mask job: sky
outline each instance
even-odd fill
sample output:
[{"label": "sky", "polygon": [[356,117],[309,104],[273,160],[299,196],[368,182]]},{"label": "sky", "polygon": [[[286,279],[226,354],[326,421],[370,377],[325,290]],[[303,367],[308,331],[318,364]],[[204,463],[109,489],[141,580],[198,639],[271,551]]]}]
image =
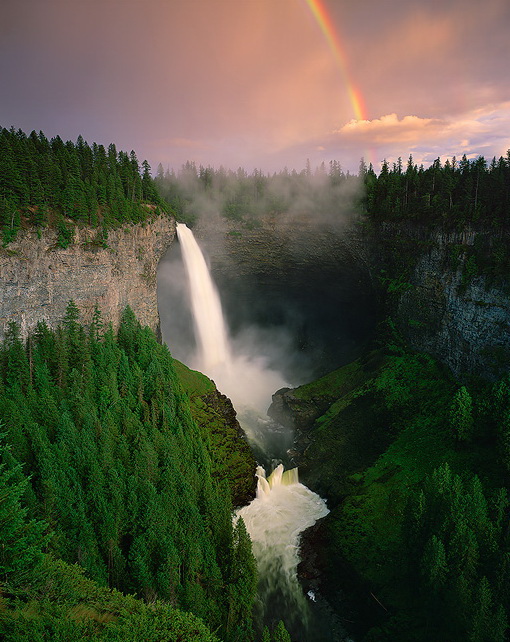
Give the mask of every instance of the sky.
[{"label": "sky", "polygon": [[176,171],[188,160],[218,168],[272,171],[305,168],[308,159],[313,167],[335,160],[354,173],[362,157],[378,171],[384,158],[393,163],[400,157],[427,165],[436,158],[505,156],[510,144],[510,0],[0,0],[0,125],[75,141],[80,133],[89,143],[114,144],[125,151],[135,150],[140,161],[147,158],[154,172],[159,164]]}]

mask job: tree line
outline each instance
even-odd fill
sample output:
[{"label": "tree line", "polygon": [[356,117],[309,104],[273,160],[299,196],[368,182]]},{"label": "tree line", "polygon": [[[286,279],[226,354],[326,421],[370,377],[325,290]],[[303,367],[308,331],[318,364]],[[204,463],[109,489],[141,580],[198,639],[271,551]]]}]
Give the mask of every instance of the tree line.
[{"label": "tree line", "polygon": [[312,169],[308,160],[302,171],[286,169],[270,174],[257,169],[250,174],[240,166],[236,171],[187,162],[176,172],[158,165],[156,176],[152,179],[150,165],[145,159],[140,165],[135,152],[118,151],[115,145],[88,144],[80,135],[75,143],[63,140],[58,136],[48,140],[42,132],[26,135],[22,130],[0,128],[0,223],[4,244],[12,240],[23,224],[40,227],[53,223],[59,230],[59,243],[64,246],[72,241],[68,221],[108,229],[126,222],[141,222],[158,210],[173,210],[178,218],[191,224],[208,209],[203,202],[216,205],[221,215],[227,219],[253,223],[266,215],[305,214],[312,219],[343,214],[347,208],[354,214],[373,220],[413,221],[451,226],[486,224],[507,226],[510,206],[510,154],[488,162],[484,157],[441,160],[437,158],[427,168],[414,162],[411,155],[404,165],[401,158],[394,162],[383,161],[378,172],[362,159],[357,174],[350,174],[336,159]]},{"label": "tree line", "polygon": [[166,170],[159,164],[154,183],[163,199],[172,205],[178,216],[192,223],[204,210],[200,211],[201,195],[219,205],[218,211],[227,219],[249,222],[268,215],[282,215],[299,209],[312,219],[326,212],[334,215],[337,210],[344,211],[346,198],[352,213],[370,220],[412,221],[430,224],[441,224],[452,227],[466,225],[500,225],[508,227],[510,206],[510,149],[506,157],[494,158],[489,162],[483,157],[468,159],[464,154],[460,160],[454,157],[443,162],[438,158],[427,168],[414,162],[411,154],[405,165],[401,158],[392,163],[384,160],[378,173],[362,159],[357,175],[344,170],[338,161],[331,161],[328,166],[324,163],[312,170],[309,163],[300,171],[284,169],[271,175],[255,169],[250,175],[241,167],[235,171],[199,165],[189,161],[177,172]]},{"label": "tree line", "polygon": [[454,157],[443,162],[438,158],[427,168],[417,165],[410,156],[404,168],[401,158],[390,165],[385,159],[377,176],[372,167],[361,164],[360,173],[364,181],[366,192],[363,202],[363,209],[367,216],[374,219],[406,220],[436,224],[441,223],[448,226],[479,225],[501,225],[508,227],[510,220],[510,149],[505,157],[494,158],[489,162],[482,156],[470,160],[464,154],[460,160]]},{"label": "tree line", "polygon": [[80,135],[75,143],[63,140],[58,136],[48,140],[44,134],[33,131],[27,136],[22,130],[0,128],[0,226],[5,244],[11,241],[23,225],[43,227],[49,224],[55,225],[59,231],[59,243],[64,246],[71,241],[69,221],[94,227],[100,226],[105,230],[127,222],[141,222],[165,207],[155,188],[150,167],[146,159],[140,164],[134,151],[128,153],[121,151],[112,143],[107,148],[94,142],[91,147]]}]

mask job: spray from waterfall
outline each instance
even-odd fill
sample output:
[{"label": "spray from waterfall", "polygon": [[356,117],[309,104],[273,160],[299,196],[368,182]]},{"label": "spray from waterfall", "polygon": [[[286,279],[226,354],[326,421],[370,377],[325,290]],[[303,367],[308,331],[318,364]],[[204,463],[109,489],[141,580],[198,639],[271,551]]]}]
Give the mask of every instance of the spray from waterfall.
[{"label": "spray from waterfall", "polygon": [[198,344],[196,353],[190,357],[188,365],[202,372],[214,380],[218,388],[231,399],[238,414],[238,418],[250,441],[259,454],[265,453],[265,459],[281,458],[292,443],[292,433],[275,424],[266,416],[272,393],[287,385],[281,374],[267,365],[267,361],[259,355],[238,350],[234,353],[231,346],[219,296],[210,274],[205,258],[191,230],[185,224],[177,224],[177,233],[188,278],[193,320]]}]

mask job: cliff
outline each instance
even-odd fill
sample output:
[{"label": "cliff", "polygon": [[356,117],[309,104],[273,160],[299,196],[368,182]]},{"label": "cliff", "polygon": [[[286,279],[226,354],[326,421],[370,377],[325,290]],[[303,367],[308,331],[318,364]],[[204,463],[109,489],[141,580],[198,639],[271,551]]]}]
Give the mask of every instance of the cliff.
[{"label": "cliff", "polygon": [[430,237],[425,250],[419,251],[419,256],[410,275],[408,285],[399,295],[392,309],[398,327],[404,337],[414,349],[431,354],[449,367],[457,377],[476,375],[491,379],[501,375],[501,368],[507,366],[510,356],[510,302],[508,278],[502,275],[494,276],[495,264],[494,239],[498,236],[496,232],[467,230],[453,233],[437,232]]},{"label": "cliff", "polygon": [[[507,262],[509,237],[500,229],[483,228],[455,231],[428,227],[423,224],[346,222],[342,225],[319,225],[309,218],[287,220],[269,216],[248,224],[222,220],[211,226],[201,220],[194,233],[209,254],[213,276],[220,289],[229,324],[234,332],[253,323],[266,328],[283,327],[292,338],[294,354],[304,358],[298,365],[314,379],[360,356],[377,332],[377,323],[390,316],[399,333],[413,349],[430,354],[449,367],[458,378],[475,375],[491,379],[497,378],[510,356],[510,301]],[[307,357],[315,367],[308,368]]]},{"label": "cliff", "polygon": [[[202,220],[193,232],[210,258],[211,273],[221,292],[222,302],[230,327],[235,334],[238,329],[256,325],[271,331],[282,328],[286,337],[291,339],[291,348],[298,367],[290,369],[289,381],[293,381],[293,370],[299,370],[301,382],[303,370],[311,377],[320,376],[359,356],[359,349],[373,334],[375,321],[378,316],[377,304],[369,261],[369,247],[360,234],[357,224],[343,221],[325,223],[308,216],[287,218],[270,215],[249,223],[223,221],[212,227]],[[282,368],[281,360],[275,367]]]},{"label": "cliff", "polygon": [[121,228],[109,231],[106,248],[97,241],[97,229],[74,227],[74,242],[65,249],[57,246],[57,235],[54,229],[46,228],[38,232],[32,229],[20,231],[16,239],[0,251],[0,339],[9,321],[18,322],[23,338],[43,319],[52,328],[60,322],[70,299],[74,300],[81,312],[85,324],[89,321],[96,305],[100,310],[104,321],[117,327],[123,310],[129,304],[143,325],[147,325],[159,335],[159,323],[156,274],[159,260],[174,238],[176,226],[172,218],[159,217],[150,222],[136,225],[125,225]]}]

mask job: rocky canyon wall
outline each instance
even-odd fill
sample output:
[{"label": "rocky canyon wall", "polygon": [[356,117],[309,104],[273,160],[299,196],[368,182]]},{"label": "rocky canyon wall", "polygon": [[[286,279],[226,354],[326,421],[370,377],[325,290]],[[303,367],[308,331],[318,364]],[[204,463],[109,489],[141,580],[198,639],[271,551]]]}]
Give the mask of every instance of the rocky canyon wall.
[{"label": "rocky canyon wall", "polygon": [[[471,374],[498,377],[500,364],[507,364],[510,357],[510,286],[508,276],[488,279],[482,270],[465,270],[475,244],[490,258],[496,231],[430,232],[422,228],[404,229],[391,224],[368,232],[356,222],[339,228],[308,225],[306,219],[285,225],[267,218],[262,224],[250,227],[222,221],[222,225],[198,226],[195,232],[210,257],[212,270],[233,325],[252,322],[294,326],[297,348],[316,347],[322,363],[319,374],[357,357],[358,345],[369,340],[385,310],[380,304],[382,268],[390,278],[397,276],[396,257],[404,271],[412,264],[405,277],[405,288],[390,296],[388,310],[403,336],[415,350],[428,352],[450,367],[456,375]],[[106,248],[97,241],[97,230],[75,227],[74,243],[65,249],[58,247],[55,230],[22,230],[15,241],[0,250],[0,339],[9,321],[18,323],[24,337],[43,319],[53,328],[61,321],[70,298],[78,305],[86,324],[97,305],[105,321],[117,326],[124,307],[130,305],[141,322],[159,333],[157,274],[159,261],[175,237],[175,222],[162,216],[143,225],[128,225],[109,232]],[[499,244],[509,244],[510,239],[499,239]]]},{"label": "rocky canyon wall", "polygon": [[408,286],[398,297],[392,311],[398,328],[413,348],[433,355],[450,368],[456,376],[475,375],[491,379],[499,377],[510,361],[510,279],[502,273],[495,276],[480,266],[480,256],[491,267],[495,266],[494,253],[494,242],[508,246],[509,239],[496,230],[465,230],[461,232],[436,232],[429,235],[426,243],[417,243],[416,251],[419,256],[411,273]]},{"label": "rocky canyon wall", "polygon": [[88,323],[97,305],[102,314],[103,321],[117,326],[123,311],[129,304],[141,322],[159,333],[159,320],[157,300],[157,267],[161,257],[175,236],[175,222],[167,217],[159,217],[145,224],[129,225],[110,231],[104,248],[97,240],[97,230],[75,227],[74,242],[65,249],[58,246],[56,233],[54,229],[20,231],[16,239],[0,251],[0,339],[9,321],[19,324],[23,338],[43,319],[52,328],[62,321],[69,299],[74,299],[82,314],[82,321]]},{"label": "rocky canyon wall", "polygon": [[268,216],[252,225],[243,225],[229,220],[214,231],[201,223],[194,232],[210,258],[212,273],[222,295],[222,300],[231,328],[253,324],[268,329],[282,327],[292,340],[294,353],[313,363],[311,375],[323,374],[357,357],[361,347],[373,333],[378,313],[370,265],[369,246],[364,243],[356,222],[318,223],[311,217],[293,217],[289,219]]}]

